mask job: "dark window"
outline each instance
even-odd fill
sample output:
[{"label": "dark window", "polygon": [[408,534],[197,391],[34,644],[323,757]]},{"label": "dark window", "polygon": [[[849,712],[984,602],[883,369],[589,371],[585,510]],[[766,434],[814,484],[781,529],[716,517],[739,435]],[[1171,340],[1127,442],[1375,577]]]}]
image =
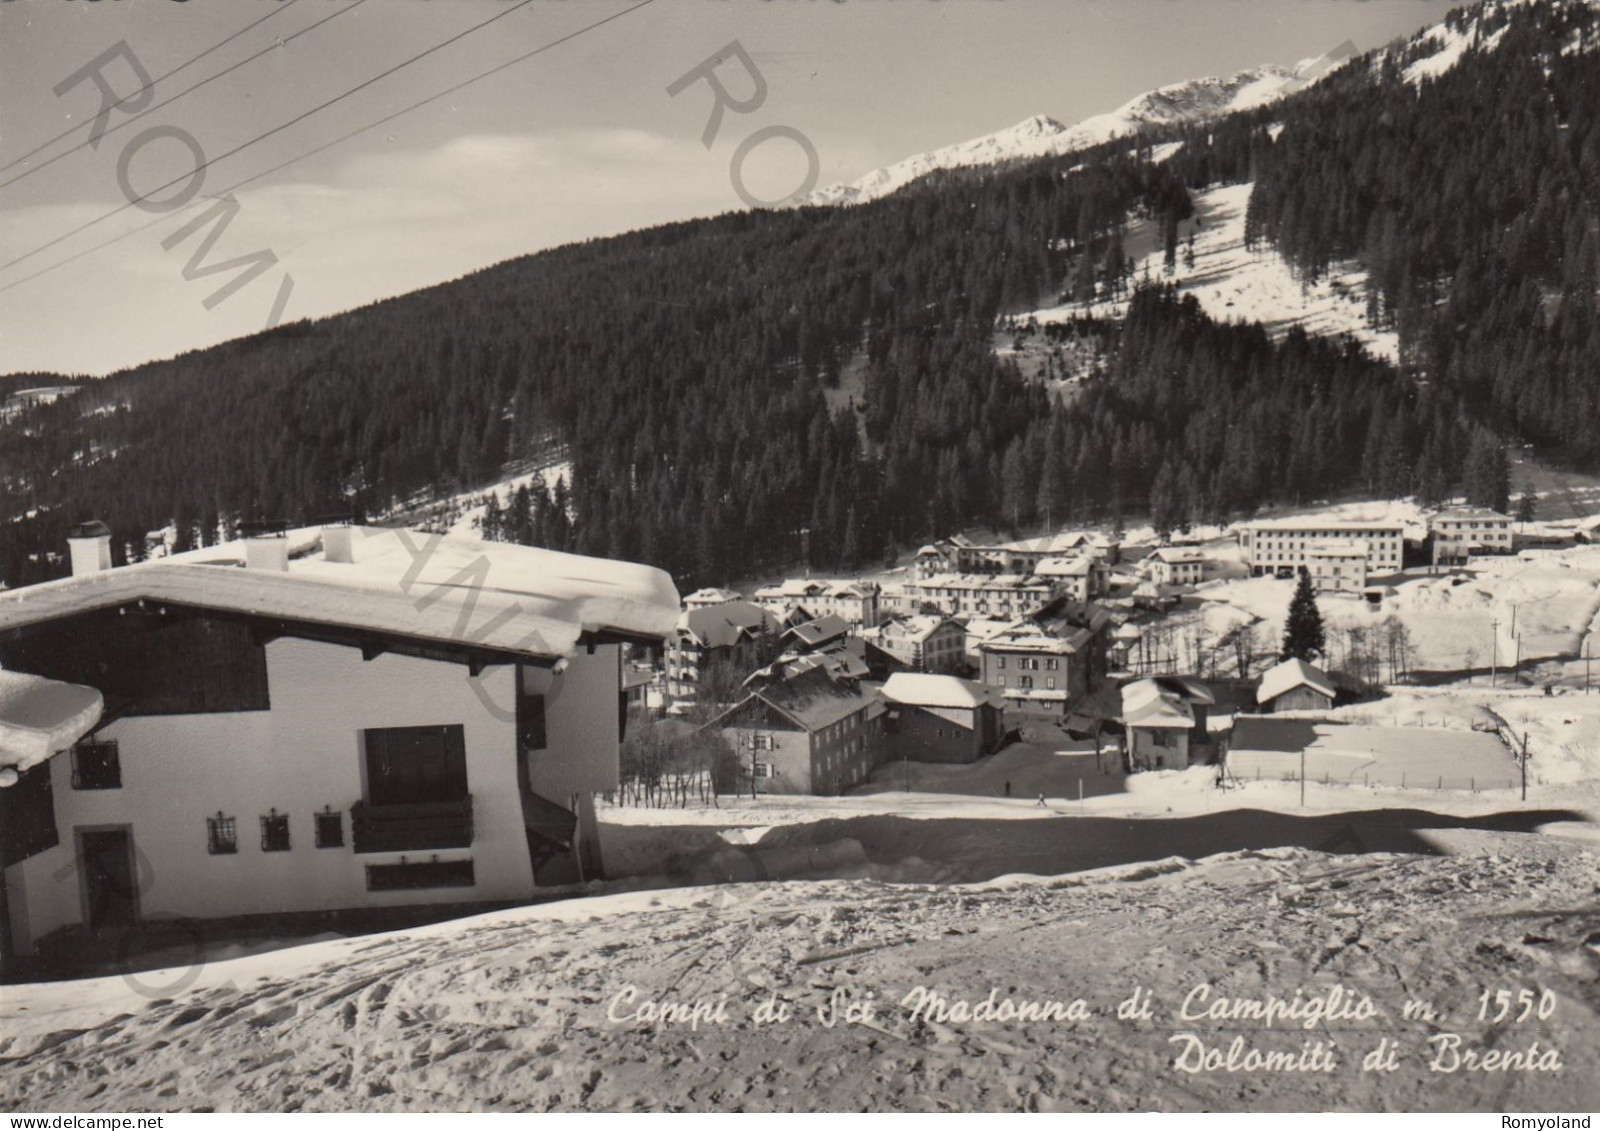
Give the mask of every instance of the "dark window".
[{"label": "dark window", "polygon": [[289,851],[291,847],[288,815],[279,815],[274,811],[269,815],[260,816],[261,832],[261,851],[266,852],[280,852]]},{"label": "dark window", "polygon": [[468,795],[463,726],[442,726],[370,729],[365,731],[367,804],[374,806],[398,805],[465,800]]},{"label": "dark window", "polygon": [[225,816],[220,813],[215,817],[207,818],[208,850],[209,854],[237,854],[237,837],[236,822],[234,818]]},{"label": "dark window", "polygon": [[115,740],[94,742],[82,742],[72,748],[72,786],[77,790],[117,789],[121,787],[119,751]]},{"label": "dark window", "polygon": [[536,694],[524,694],[520,697],[518,712],[519,742],[523,750],[541,750],[547,748],[545,696]]},{"label": "dark window", "polygon": [[474,864],[471,859],[457,861],[401,862],[397,864],[367,865],[367,887],[369,891],[387,891],[445,887],[469,887],[475,884]]},{"label": "dark window", "polygon": [[343,847],[344,841],[342,813],[330,811],[314,814],[316,848]]}]

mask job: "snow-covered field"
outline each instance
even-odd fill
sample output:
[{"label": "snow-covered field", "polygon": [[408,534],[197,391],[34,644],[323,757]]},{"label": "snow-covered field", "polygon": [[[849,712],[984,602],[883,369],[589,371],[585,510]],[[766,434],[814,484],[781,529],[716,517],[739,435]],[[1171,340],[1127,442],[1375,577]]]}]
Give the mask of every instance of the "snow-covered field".
[{"label": "snow-covered field", "polygon": [[[1244,246],[1244,221],[1252,184],[1215,187],[1194,197],[1196,217],[1180,226],[1180,244],[1194,234],[1194,266],[1187,266],[1181,248],[1173,276],[1166,276],[1162,250],[1154,222],[1141,221],[1131,225],[1125,241],[1136,277],[1174,282],[1181,293],[1193,295],[1208,314],[1219,321],[1260,322],[1276,335],[1298,325],[1313,334],[1354,337],[1376,356],[1392,361],[1398,360],[1398,336],[1394,332],[1373,330],[1366,318],[1365,272],[1353,265],[1344,265],[1312,285],[1301,282],[1276,250],[1267,245],[1252,251]],[[1016,317],[1020,324],[1032,319],[1043,325],[1084,316],[1119,318],[1126,312],[1125,300],[1063,304]]]},{"label": "snow-covered field", "polygon": [[[1395,592],[1376,606],[1354,596],[1322,595],[1317,602],[1331,633],[1330,647],[1335,663],[1341,656],[1337,633],[1354,628],[1375,628],[1386,616],[1397,616],[1412,636],[1412,667],[1419,670],[1511,669],[1520,655],[1523,665],[1564,657],[1568,662],[1549,678],[1566,681],[1581,672],[1581,658],[1600,608],[1600,546],[1541,553],[1528,560],[1517,556],[1478,559],[1470,568],[1431,575],[1419,572],[1389,583]],[[1281,635],[1284,616],[1295,584],[1292,580],[1260,577],[1207,583],[1196,592],[1199,607],[1182,611],[1164,621],[1178,632],[1198,620],[1210,642],[1236,625],[1256,623],[1260,643],[1269,648]]]}]

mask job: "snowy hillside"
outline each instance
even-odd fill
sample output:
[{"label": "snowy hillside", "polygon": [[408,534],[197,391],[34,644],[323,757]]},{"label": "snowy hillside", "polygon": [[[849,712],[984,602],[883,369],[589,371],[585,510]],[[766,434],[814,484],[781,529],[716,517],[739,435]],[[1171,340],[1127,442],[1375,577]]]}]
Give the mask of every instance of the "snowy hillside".
[{"label": "snowy hillside", "polygon": [[[1246,249],[1244,237],[1245,216],[1252,184],[1222,186],[1194,196],[1195,219],[1180,226],[1180,239],[1194,238],[1194,261],[1192,267],[1181,254],[1170,277],[1165,273],[1159,235],[1152,223],[1131,224],[1124,244],[1134,266],[1134,277],[1174,282],[1182,293],[1192,294],[1211,317],[1220,321],[1259,321],[1277,335],[1296,325],[1311,333],[1327,336],[1351,335],[1376,356],[1395,362],[1398,357],[1398,335],[1391,331],[1373,331],[1367,323],[1365,273],[1356,265],[1345,265],[1314,284],[1302,284],[1278,252],[1269,246]],[[1120,318],[1125,311],[1125,300],[1065,304],[1017,317],[1017,321],[1058,322],[1085,315]]]},{"label": "snowy hillside", "polygon": [[854,204],[881,198],[936,170],[976,166],[1069,153],[1135,133],[1146,127],[1209,120],[1231,112],[1265,105],[1317,81],[1356,53],[1348,42],[1327,56],[1304,61],[1293,68],[1270,65],[1243,71],[1228,78],[1210,77],[1168,86],[1136,97],[1120,108],[1068,126],[1046,116],[1035,116],[1000,132],[921,154],[872,172],[851,183],[829,186],[812,192],[805,203],[817,205]]}]

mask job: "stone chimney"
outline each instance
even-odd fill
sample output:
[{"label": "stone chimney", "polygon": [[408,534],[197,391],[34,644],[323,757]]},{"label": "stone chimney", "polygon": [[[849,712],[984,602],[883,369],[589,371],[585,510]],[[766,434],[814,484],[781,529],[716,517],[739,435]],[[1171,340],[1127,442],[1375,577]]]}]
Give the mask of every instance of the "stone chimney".
[{"label": "stone chimney", "polygon": [[69,531],[67,537],[71,562],[71,573],[75,577],[112,568],[110,548],[111,531],[102,521],[90,521],[73,526]]},{"label": "stone chimney", "polygon": [[328,562],[349,564],[354,562],[354,543],[352,527],[348,524],[324,525],[322,533],[322,543],[324,554],[324,560]]},{"label": "stone chimney", "polygon": [[288,572],[287,538],[281,533],[257,533],[245,537],[246,566],[250,569],[278,572]]}]

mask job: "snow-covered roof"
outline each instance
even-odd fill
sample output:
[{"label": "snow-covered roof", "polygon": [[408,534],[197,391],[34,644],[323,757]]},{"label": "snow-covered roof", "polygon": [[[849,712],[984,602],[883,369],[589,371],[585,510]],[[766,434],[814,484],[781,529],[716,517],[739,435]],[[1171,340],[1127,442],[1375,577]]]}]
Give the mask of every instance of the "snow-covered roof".
[{"label": "snow-covered roof", "polygon": [[1094,564],[1092,559],[1085,557],[1067,558],[1057,557],[1043,560],[1034,568],[1037,576],[1087,576],[1093,572]]},{"label": "snow-covered roof", "polygon": [[704,647],[716,648],[731,647],[737,644],[744,635],[757,633],[765,628],[776,630],[778,623],[772,613],[758,605],[743,601],[731,601],[715,605],[697,607],[686,611],[679,619],[678,626],[680,633],[688,635]]},{"label": "snow-covered roof", "polygon": [[952,589],[979,591],[1026,591],[1048,592],[1051,588],[1049,583],[1035,577],[1016,574],[964,574],[948,573],[930,577],[925,580],[907,583],[903,588],[907,590]]},{"label": "snow-covered roof", "polygon": [[1149,729],[1188,729],[1193,727],[1195,720],[1189,703],[1183,695],[1164,687],[1153,679],[1142,679],[1126,685],[1121,689],[1122,717],[1126,725]]},{"label": "snow-covered roof", "polygon": [[1489,508],[1478,506],[1458,506],[1441,510],[1432,516],[1431,521],[1435,522],[1444,521],[1486,521],[1502,523],[1508,523],[1512,521],[1509,516]]},{"label": "snow-covered roof", "polygon": [[1056,554],[1093,545],[1105,547],[1111,543],[1105,538],[1080,531],[1070,531],[1007,542],[991,548],[1006,552]]},{"label": "snow-covered roof", "polygon": [[716,588],[708,588],[698,589],[684,598],[684,604],[713,605],[742,599],[742,593],[728,589]]},{"label": "snow-covered roof", "polygon": [[1199,547],[1184,547],[1170,546],[1157,549],[1150,554],[1150,558],[1162,561],[1171,564],[1201,564],[1204,560],[1203,550]]},{"label": "snow-covered roof", "polygon": [[1260,520],[1240,524],[1239,529],[1250,531],[1326,531],[1331,533],[1354,532],[1384,532],[1403,531],[1406,523],[1399,521],[1360,521],[1311,516]]},{"label": "snow-covered roof", "polygon": [[22,772],[47,760],[55,753],[71,746],[99,722],[103,708],[102,694],[93,688],[15,672],[0,671],[0,767],[12,767]]},{"label": "snow-covered roof", "polygon": [[971,709],[986,705],[997,705],[996,697],[982,685],[953,676],[922,673],[897,672],[891,675],[882,688],[883,695],[890,701],[901,705],[961,709]]},{"label": "snow-covered roof", "polygon": [[787,630],[787,634],[799,638],[803,643],[813,646],[824,641],[844,635],[849,632],[849,623],[834,613],[799,624]]},{"label": "snow-covered roof", "polygon": [[357,526],[350,531],[354,562],[328,561],[315,531],[290,534],[287,570],[246,568],[244,542],[235,541],[150,561],[21,588],[0,594],[0,631],[144,600],[544,657],[567,656],[585,633],[609,631],[650,640],[672,636],[679,616],[678,596],[669,574],[653,567],[463,537],[421,533],[406,529]]},{"label": "snow-covered roof", "polygon": [[1301,686],[1308,686],[1331,699],[1335,697],[1336,690],[1330,678],[1319,669],[1299,659],[1291,659],[1283,662],[1263,674],[1257,688],[1257,701],[1264,704],[1291,690]]},{"label": "snow-covered roof", "polygon": [[962,626],[950,618],[940,615],[914,614],[891,618],[878,627],[874,635],[882,637],[894,636],[919,643],[925,642],[937,631],[948,624],[958,630],[964,631]]}]

